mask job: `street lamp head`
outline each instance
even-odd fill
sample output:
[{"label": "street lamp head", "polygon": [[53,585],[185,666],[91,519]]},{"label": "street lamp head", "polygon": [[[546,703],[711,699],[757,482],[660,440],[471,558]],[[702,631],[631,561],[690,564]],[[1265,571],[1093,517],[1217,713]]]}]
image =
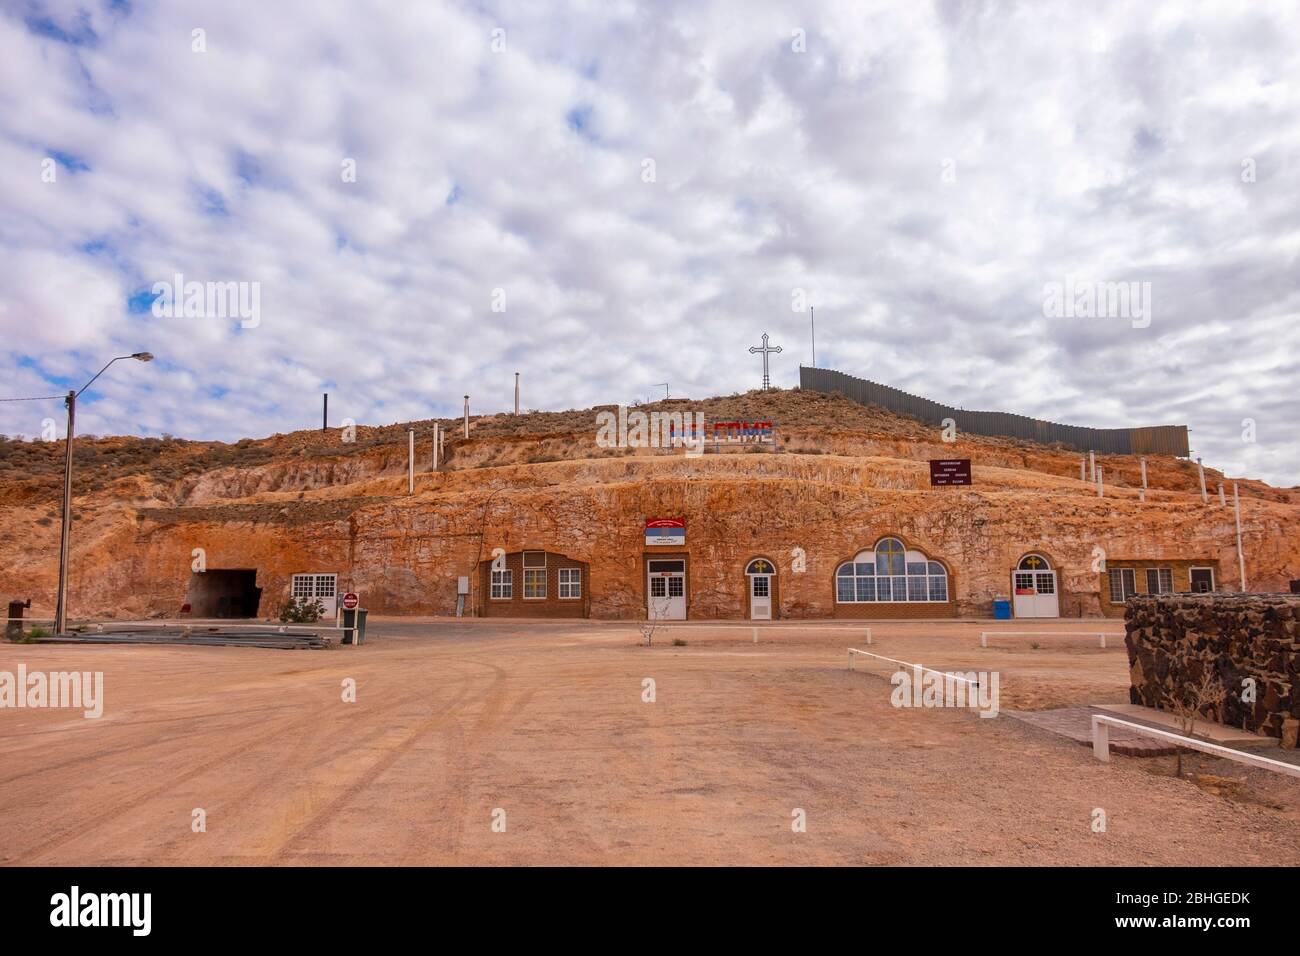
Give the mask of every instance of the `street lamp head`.
[{"label": "street lamp head", "polygon": [[139,352],[137,353],[133,353],[130,357],[143,362],[148,362],[153,360],[154,358],[153,354],[149,352]]}]

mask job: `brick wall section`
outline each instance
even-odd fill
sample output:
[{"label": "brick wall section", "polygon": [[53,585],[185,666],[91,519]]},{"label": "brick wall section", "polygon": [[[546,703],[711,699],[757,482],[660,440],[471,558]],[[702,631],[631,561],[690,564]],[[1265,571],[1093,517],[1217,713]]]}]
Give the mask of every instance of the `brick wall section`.
[{"label": "brick wall section", "polygon": [[1133,569],[1138,595],[1148,594],[1147,569],[1167,569],[1171,571],[1173,594],[1191,592],[1191,568],[1209,568],[1213,570],[1215,588],[1224,586],[1220,576],[1219,561],[1211,559],[1113,559],[1107,558],[1106,569],[1098,574],[1099,606],[1103,615],[1116,618],[1126,616],[1126,603],[1111,601],[1109,569]]},{"label": "brick wall section", "polygon": [[863,619],[878,620],[901,619],[932,619],[958,617],[958,607],[951,597],[951,578],[948,602],[892,602],[834,603],[834,618],[839,619]]},{"label": "brick wall section", "polygon": [[[504,555],[506,568],[512,572],[512,597],[508,600],[491,598],[491,560],[486,560],[480,563],[479,583],[479,604],[483,616],[496,617],[578,618],[590,616],[590,585],[587,564],[553,552],[546,552],[546,597],[542,599],[524,599],[524,570],[521,550]],[[581,572],[581,598],[559,598],[559,571],[563,569],[578,568]]]},{"label": "brick wall section", "polygon": [[[1205,668],[1213,669],[1228,692],[1221,712],[1204,715],[1231,726],[1281,738],[1283,746],[1295,748],[1300,727],[1300,596],[1287,594],[1237,594],[1213,593],[1132,597],[1127,603],[1125,640],[1130,660],[1130,702],[1170,710],[1170,699],[1185,684],[1197,684]],[[1243,679],[1255,679],[1255,702],[1242,702]]]}]

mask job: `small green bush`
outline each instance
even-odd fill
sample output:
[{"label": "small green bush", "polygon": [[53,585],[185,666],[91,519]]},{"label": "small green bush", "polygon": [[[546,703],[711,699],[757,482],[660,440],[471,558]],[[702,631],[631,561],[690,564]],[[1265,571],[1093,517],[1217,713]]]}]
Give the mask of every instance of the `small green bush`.
[{"label": "small green bush", "polygon": [[11,638],[11,643],[30,644],[36,643],[38,639],[50,636],[51,632],[49,629],[38,626],[34,626],[25,632],[19,631],[15,636]]},{"label": "small green bush", "polygon": [[279,611],[279,620],[283,623],[317,623],[326,612],[323,603],[318,600],[310,600],[306,598],[295,598],[291,598],[282,605]]}]

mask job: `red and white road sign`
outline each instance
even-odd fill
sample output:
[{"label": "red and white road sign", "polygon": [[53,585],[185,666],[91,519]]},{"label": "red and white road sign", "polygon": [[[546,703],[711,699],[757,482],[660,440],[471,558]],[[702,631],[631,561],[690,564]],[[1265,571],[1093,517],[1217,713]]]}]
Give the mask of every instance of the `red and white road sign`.
[{"label": "red and white road sign", "polygon": [[343,606],[346,609],[355,609],[359,603],[359,595],[353,592],[344,593],[342,600]]}]

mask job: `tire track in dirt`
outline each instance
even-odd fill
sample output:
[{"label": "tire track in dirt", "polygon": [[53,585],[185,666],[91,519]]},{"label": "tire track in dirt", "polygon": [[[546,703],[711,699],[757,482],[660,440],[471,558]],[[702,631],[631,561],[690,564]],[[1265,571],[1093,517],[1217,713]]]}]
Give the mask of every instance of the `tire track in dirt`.
[{"label": "tire track in dirt", "polygon": [[[116,802],[113,808],[96,814],[92,828],[87,830],[83,820],[8,860],[6,865],[31,865],[40,857],[56,850],[74,840],[90,835],[152,800],[264,745],[269,738],[318,727],[321,717],[336,711],[337,703],[330,702],[313,709],[290,723],[265,727],[246,728],[253,733],[240,744],[173,777],[164,783],[152,786],[129,797]],[[422,698],[417,694],[381,707],[379,714],[388,713]],[[458,697],[449,706],[454,706],[461,701]]]},{"label": "tire track in dirt", "polygon": [[[399,742],[358,774],[322,807],[311,812],[308,818],[291,832],[270,855],[270,863],[281,864],[288,862],[296,845],[320,832],[340,811],[393,766],[423,737],[445,726],[453,726],[459,735],[459,721],[451,711],[460,705],[484,699],[484,713],[499,710],[506,674],[503,668],[478,660],[462,658],[440,658],[439,663],[465,663],[488,668],[494,672],[491,684],[479,694],[467,699],[469,678],[458,694],[419,723]],[[453,787],[450,793],[461,801],[461,811],[456,816],[463,816],[463,787]],[[465,762],[463,750],[457,763],[463,768]]]},{"label": "tire track in dirt", "polygon": [[[91,763],[102,759],[166,744],[192,736],[193,731],[181,731],[170,735],[123,745],[25,771],[0,779],[0,787],[31,777],[87,763]],[[235,715],[228,712],[200,714],[171,718],[124,722],[113,725],[113,731],[138,728],[149,724],[191,721],[213,716],[242,717],[254,712],[268,712],[275,713],[288,709],[296,709],[291,705],[271,708],[258,708],[253,711],[242,711]],[[21,752],[6,755],[6,760],[22,760]]]},{"label": "tire track in dirt", "polygon": [[[460,853],[468,809],[467,791],[475,776],[473,772],[482,756],[482,748],[471,756],[471,748],[499,725],[507,698],[506,686],[507,674],[503,667],[483,661],[474,661],[491,669],[495,675],[482,709],[474,720],[472,730],[467,736],[458,721],[455,727],[450,753],[454,752],[457,759],[449,762],[452,768],[445,778],[449,797],[445,817],[449,827],[445,835],[450,859],[454,860]],[[405,860],[411,856],[408,852],[403,854]]]},{"label": "tire track in dirt", "polygon": [[[266,735],[261,735],[228,750],[174,777],[166,783],[153,786],[117,803],[113,809],[109,809],[97,814],[92,829],[86,830],[82,821],[24,852],[14,859],[9,861],[10,865],[31,865],[41,856],[58,849],[67,843],[102,828],[142,805],[193,779],[202,775],[257,747],[264,740]],[[290,724],[288,730],[308,725],[332,705],[326,705]],[[277,731],[283,733],[286,728],[280,727]]]},{"label": "tire track in dirt", "polygon": [[[238,809],[247,807],[247,801],[265,791],[266,779],[283,779],[293,763],[301,754],[301,749],[310,745],[313,740],[318,739],[318,727],[303,725],[293,736],[292,745],[281,749],[279,758],[263,772],[264,776],[224,798],[224,803]],[[181,829],[176,835],[159,846],[156,852],[162,865],[168,865],[189,862],[201,854],[202,847],[194,845],[195,832]],[[182,841],[190,841],[190,846],[181,849]],[[236,825],[237,817],[232,817],[230,826]],[[228,825],[223,820],[221,826]]]},{"label": "tire track in dirt", "polygon": [[[327,767],[349,752],[370,748],[390,730],[386,730],[381,719],[361,740],[347,739],[343,735],[321,725],[312,728],[311,738],[320,744],[297,770],[301,773]],[[292,839],[314,818],[325,811],[313,807],[314,786],[309,784],[300,784],[281,795],[278,802],[282,806],[287,802],[296,806],[307,804],[309,817],[306,822],[300,821],[282,829],[282,834],[271,838],[272,846],[260,854],[243,853],[235,855],[243,864],[260,855],[262,863],[282,853],[287,841]],[[427,702],[427,692],[418,692],[368,710],[367,717],[371,720],[398,712],[411,705]],[[471,677],[457,674],[460,680],[453,694],[434,714],[443,714],[478,698],[469,696]],[[242,791],[244,796],[266,796],[268,789],[266,779],[260,778]],[[248,813],[266,812],[266,805],[242,804]],[[336,723],[342,719],[344,731],[352,715],[335,710]],[[286,763],[302,757],[301,753],[289,753]]]}]

